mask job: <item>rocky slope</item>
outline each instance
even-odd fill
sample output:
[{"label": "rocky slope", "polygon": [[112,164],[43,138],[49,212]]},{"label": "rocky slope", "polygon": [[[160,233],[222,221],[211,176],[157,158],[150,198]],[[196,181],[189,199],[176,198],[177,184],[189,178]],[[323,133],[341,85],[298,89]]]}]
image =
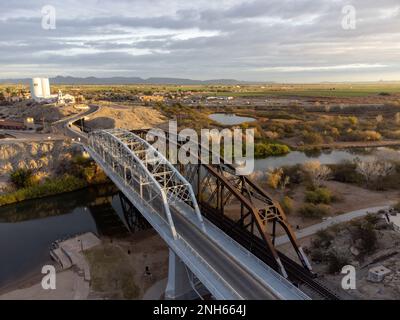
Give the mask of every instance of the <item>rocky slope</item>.
[{"label": "rocky slope", "polygon": [[73,153],[77,152],[77,147],[62,141],[47,141],[43,142],[33,142],[29,143],[17,142],[12,142],[5,144],[0,144],[0,176],[8,176],[9,173],[18,168],[29,168],[39,172],[51,174],[62,161],[71,157]]}]

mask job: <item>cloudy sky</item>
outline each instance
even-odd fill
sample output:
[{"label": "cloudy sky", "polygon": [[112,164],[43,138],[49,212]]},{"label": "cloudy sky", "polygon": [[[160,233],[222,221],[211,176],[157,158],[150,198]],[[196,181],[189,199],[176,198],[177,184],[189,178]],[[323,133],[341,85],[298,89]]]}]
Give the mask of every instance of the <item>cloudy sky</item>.
[{"label": "cloudy sky", "polygon": [[[79,76],[100,76],[180,77],[196,79],[231,78],[243,80],[291,82],[400,80],[400,0],[222,0],[43,0],[22,0],[14,1],[0,0],[0,78],[11,78],[64,75]],[[43,17],[42,8],[50,5],[56,9],[56,29],[45,29],[42,25],[48,26],[48,16]],[[352,4],[356,13],[355,29],[352,28],[351,11],[342,8]]]}]

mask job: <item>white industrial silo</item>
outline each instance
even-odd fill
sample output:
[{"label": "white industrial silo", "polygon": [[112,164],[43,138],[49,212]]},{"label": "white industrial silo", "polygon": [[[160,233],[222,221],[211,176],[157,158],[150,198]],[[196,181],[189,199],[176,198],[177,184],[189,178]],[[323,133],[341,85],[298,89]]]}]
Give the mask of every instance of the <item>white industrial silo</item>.
[{"label": "white industrial silo", "polygon": [[50,92],[50,88],[49,79],[47,78],[42,78],[41,81],[42,90],[42,94],[44,98],[49,98],[51,94]]},{"label": "white industrial silo", "polygon": [[38,100],[36,99],[41,98],[43,97],[42,83],[42,79],[40,78],[33,78],[31,81],[31,93],[32,99]]}]

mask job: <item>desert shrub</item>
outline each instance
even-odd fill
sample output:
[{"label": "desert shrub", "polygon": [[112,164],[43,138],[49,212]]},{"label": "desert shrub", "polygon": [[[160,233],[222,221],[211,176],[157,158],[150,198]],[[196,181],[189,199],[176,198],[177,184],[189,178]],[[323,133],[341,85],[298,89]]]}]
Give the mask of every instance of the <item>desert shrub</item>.
[{"label": "desert shrub", "polygon": [[35,179],[33,171],[29,169],[25,169],[21,168],[13,171],[10,175],[10,182],[17,188],[23,188],[31,186],[35,184]]},{"label": "desert shrub", "polygon": [[399,185],[400,177],[400,173],[394,170],[391,174],[381,179],[375,184],[374,189],[381,190],[398,189],[396,190],[400,189],[400,183]]},{"label": "desert shrub", "polygon": [[284,190],[290,182],[290,177],[285,175],[283,169],[281,168],[276,168],[278,169],[268,170],[267,175],[267,182],[270,187],[274,189],[276,189],[281,188],[279,189]]},{"label": "desert shrub", "polygon": [[359,121],[357,117],[355,116],[350,116],[346,119],[349,121],[350,125],[354,126],[358,125]]},{"label": "desert shrub", "polygon": [[343,267],[344,266],[348,264],[349,264],[349,259],[345,255],[332,251],[331,250],[327,256],[328,264],[328,272],[332,274],[335,273],[340,272]]},{"label": "desert shrub", "polygon": [[374,252],[377,247],[377,243],[378,241],[376,233],[374,229],[374,226],[368,223],[360,229],[360,235],[362,242],[362,246],[361,248],[363,253],[369,253],[367,254]]},{"label": "desert shrub", "polygon": [[347,161],[345,161],[338,164],[332,165],[330,167],[332,171],[332,179],[340,182],[349,183],[359,183],[362,181],[362,177],[356,170],[356,164],[353,162]]},{"label": "desert shrub", "polygon": [[316,234],[316,236],[314,240],[312,241],[312,245],[315,249],[316,248],[328,249],[331,244],[334,237],[331,232],[330,232],[327,230],[319,230]]},{"label": "desert shrub", "polygon": [[[393,180],[390,178],[397,172],[396,167],[393,162],[380,160],[377,158],[369,161],[363,161],[359,159],[356,160],[356,168],[357,172],[362,176],[367,186],[371,188],[379,190],[383,190],[392,184],[393,187]],[[395,181],[394,186],[399,185]]]},{"label": "desert shrub", "polygon": [[107,182],[108,178],[104,172],[103,170],[99,169],[98,165],[94,163],[92,165],[88,167],[83,170],[82,177],[87,183],[92,184],[96,184],[103,183]]},{"label": "desert shrub", "polygon": [[308,161],[304,163],[303,163],[301,167],[304,174],[305,178],[309,180],[309,182],[313,188],[318,187],[322,185],[324,181],[327,181],[331,176],[331,170],[328,166],[324,165],[323,165],[317,160],[313,160],[315,161]]},{"label": "desert shrub", "polygon": [[390,139],[400,139],[400,130],[384,130],[382,133],[384,136]]},{"label": "desert shrub", "polygon": [[267,182],[268,186],[274,189],[277,189],[279,185],[283,175],[283,170],[279,168],[280,169],[271,170],[268,174]]},{"label": "desert shrub", "polygon": [[380,133],[373,130],[366,130],[364,131],[354,131],[350,133],[349,137],[351,140],[358,141],[378,141],[382,139],[382,135]]},{"label": "desert shrub", "polygon": [[317,205],[309,203],[305,203],[299,210],[300,215],[304,217],[305,218],[320,218],[329,214],[329,209],[326,205],[320,204]]},{"label": "desert shrub", "polygon": [[355,222],[352,224],[353,228],[351,230],[353,241],[357,242],[358,248],[361,253],[368,254],[373,253],[376,249],[378,244],[378,240],[374,225],[367,220],[362,222]]},{"label": "desert shrub", "polygon": [[325,253],[323,249],[318,248],[314,248],[311,253],[310,258],[311,256],[312,261],[321,262],[323,262],[325,259]]},{"label": "desert shrub", "polygon": [[270,156],[278,156],[287,154],[290,152],[290,148],[286,145],[273,143],[257,143],[255,146],[255,150],[254,150],[256,159],[257,158],[264,158]]},{"label": "desert shrub", "polygon": [[292,166],[286,166],[282,167],[282,169],[284,173],[285,176],[289,177],[290,181],[290,183],[300,184],[301,183],[304,181],[304,177],[301,171],[301,166],[299,165],[296,165]]},{"label": "desert shrub", "polygon": [[302,136],[303,140],[306,144],[321,144],[324,142],[323,138],[319,133],[315,132],[309,132],[305,131],[307,132],[303,132]]},{"label": "desert shrub", "polygon": [[398,201],[393,207],[396,211],[400,212],[400,201]]},{"label": "desert shrub", "polygon": [[329,204],[333,201],[333,197],[332,193],[329,189],[321,187],[320,188],[316,188],[312,190],[306,191],[305,197],[305,201],[314,204],[321,204],[321,203],[325,204]]},{"label": "desert shrub", "polygon": [[292,212],[293,208],[293,200],[288,196],[286,196],[282,199],[281,204],[281,205],[284,211],[288,214],[290,214]]},{"label": "desert shrub", "polygon": [[70,160],[66,160],[59,165],[57,171],[57,175],[62,176],[66,174],[77,177],[77,178],[82,179],[91,184],[104,183],[108,180],[105,174],[92,159],[85,157],[81,155],[77,155]]},{"label": "desert shrub", "polygon": [[378,223],[380,219],[378,215],[369,213],[365,217],[365,219],[369,224],[374,225]]},{"label": "desert shrub", "polygon": [[52,195],[77,190],[86,187],[87,183],[82,179],[69,175],[65,175],[62,177],[51,179],[46,179],[43,183],[34,185],[19,189],[17,191],[6,194],[0,195],[0,206],[17,202],[25,200],[39,198]]}]

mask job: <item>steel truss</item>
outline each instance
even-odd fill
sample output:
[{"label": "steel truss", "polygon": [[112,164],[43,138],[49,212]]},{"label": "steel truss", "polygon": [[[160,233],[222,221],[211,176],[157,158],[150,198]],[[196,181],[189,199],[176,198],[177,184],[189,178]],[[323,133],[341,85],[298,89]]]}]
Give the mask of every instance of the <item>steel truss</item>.
[{"label": "steel truss", "polygon": [[[236,175],[235,169],[232,165],[224,163],[223,159],[217,156],[220,160],[220,164],[205,164],[201,160],[205,148],[211,158],[216,156],[206,147],[199,144],[198,154],[194,156],[199,160],[197,164],[177,165],[178,169],[192,185],[196,193],[196,197],[200,206],[203,215],[219,225],[224,225],[224,221],[229,221],[229,230],[225,230],[229,235],[241,230],[246,230],[264,242],[265,248],[272,256],[275,263],[273,267],[286,277],[288,276],[275,247],[275,241],[277,234],[277,226],[280,226],[288,237],[301,263],[305,269],[311,271],[311,266],[302,248],[297,242],[296,237],[281,206],[276,202],[261,188],[247,177]],[[136,130],[135,133],[145,139],[148,130]],[[252,239],[248,239],[243,245],[252,252]],[[176,137],[170,138],[166,132],[167,143],[177,143]]]},{"label": "steel truss", "polygon": [[124,183],[141,195],[142,199],[161,214],[170,226],[173,237],[176,239],[177,235],[171,212],[171,209],[177,204],[183,204],[192,208],[202,226],[205,232],[204,224],[196,198],[191,185],[180,173],[176,168],[172,165],[153,147],[147,142],[135,134],[123,129],[112,129],[110,130],[100,130],[89,133],[89,145],[116,174],[123,179]]}]

